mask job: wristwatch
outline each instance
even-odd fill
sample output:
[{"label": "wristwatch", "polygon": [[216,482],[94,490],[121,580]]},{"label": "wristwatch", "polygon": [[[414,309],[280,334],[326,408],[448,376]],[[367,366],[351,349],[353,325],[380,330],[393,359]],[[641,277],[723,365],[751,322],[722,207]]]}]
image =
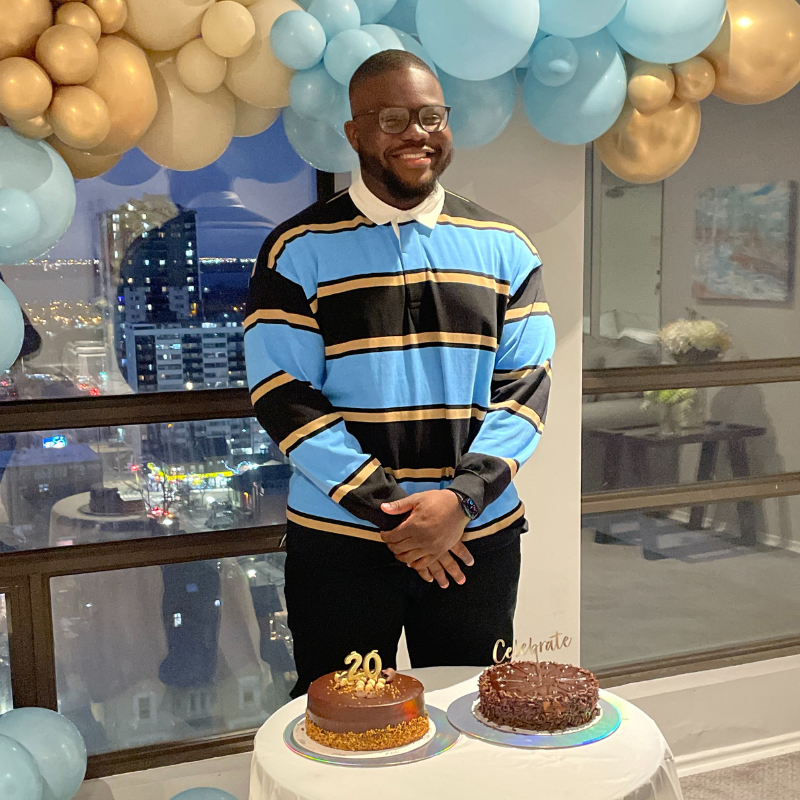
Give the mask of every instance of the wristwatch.
[{"label": "wristwatch", "polygon": [[475,520],[480,514],[478,507],[472,499],[460,491],[448,487],[459,499],[461,508],[467,517],[471,520]]}]

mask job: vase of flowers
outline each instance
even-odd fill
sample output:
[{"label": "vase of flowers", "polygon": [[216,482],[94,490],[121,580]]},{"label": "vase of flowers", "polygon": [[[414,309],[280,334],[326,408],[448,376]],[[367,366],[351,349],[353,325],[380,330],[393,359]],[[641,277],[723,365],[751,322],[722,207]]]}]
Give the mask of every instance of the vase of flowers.
[{"label": "vase of flowers", "polygon": [[645,392],[644,396],[643,409],[647,410],[653,407],[657,407],[659,414],[659,427],[662,435],[667,436],[677,435],[687,430],[702,428],[705,424],[705,397],[703,391],[693,388],[657,390]]},{"label": "vase of flowers", "polygon": [[685,365],[706,364],[719,360],[730,347],[731,341],[727,328],[723,323],[712,320],[700,319],[679,319],[665,326],[659,333],[660,342],[676,363]]}]

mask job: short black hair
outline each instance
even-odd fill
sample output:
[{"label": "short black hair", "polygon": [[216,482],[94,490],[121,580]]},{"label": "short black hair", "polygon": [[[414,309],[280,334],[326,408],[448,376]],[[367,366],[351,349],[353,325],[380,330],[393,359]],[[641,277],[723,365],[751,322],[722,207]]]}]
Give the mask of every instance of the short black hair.
[{"label": "short black hair", "polygon": [[349,89],[349,95],[352,101],[353,94],[362,84],[371,79],[395,71],[399,71],[407,69],[418,69],[428,73],[438,80],[435,71],[422,59],[410,52],[402,50],[391,49],[382,51],[372,56],[362,63],[351,78]]}]

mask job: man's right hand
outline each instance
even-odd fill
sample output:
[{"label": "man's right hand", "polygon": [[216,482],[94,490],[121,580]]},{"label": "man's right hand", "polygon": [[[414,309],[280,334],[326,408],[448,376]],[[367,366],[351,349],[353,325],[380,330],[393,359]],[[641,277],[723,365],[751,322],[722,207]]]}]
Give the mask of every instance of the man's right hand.
[{"label": "man's right hand", "polygon": [[465,584],[466,578],[460,566],[453,556],[457,556],[467,566],[474,564],[474,559],[463,542],[458,542],[453,548],[438,559],[426,565],[427,559],[421,559],[417,562],[410,564],[426,582],[431,583],[435,580],[442,589],[449,587],[448,573],[459,585]]}]

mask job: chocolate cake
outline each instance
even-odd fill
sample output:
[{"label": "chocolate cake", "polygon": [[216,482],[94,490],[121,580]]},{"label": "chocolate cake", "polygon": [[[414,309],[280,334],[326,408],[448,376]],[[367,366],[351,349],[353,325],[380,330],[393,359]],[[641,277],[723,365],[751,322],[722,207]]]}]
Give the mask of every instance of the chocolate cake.
[{"label": "chocolate cake", "polygon": [[352,751],[372,751],[399,747],[421,739],[428,732],[429,722],[425,707],[423,685],[414,678],[388,670],[380,672],[377,680],[359,680],[348,682],[345,673],[330,673],[314,681],[309,687],[306,717],[306,732],[310,738],[328,747]]},{"label": "chocolate cake", "polygon": [[598,681],[590,671],[570,665],[550,662],[517,661],[498,664],[485,670],[479,678],[479,701],[477,712],[490,723],[533,731],[555,732],[587,724],[596,716],[599,688]]}]

